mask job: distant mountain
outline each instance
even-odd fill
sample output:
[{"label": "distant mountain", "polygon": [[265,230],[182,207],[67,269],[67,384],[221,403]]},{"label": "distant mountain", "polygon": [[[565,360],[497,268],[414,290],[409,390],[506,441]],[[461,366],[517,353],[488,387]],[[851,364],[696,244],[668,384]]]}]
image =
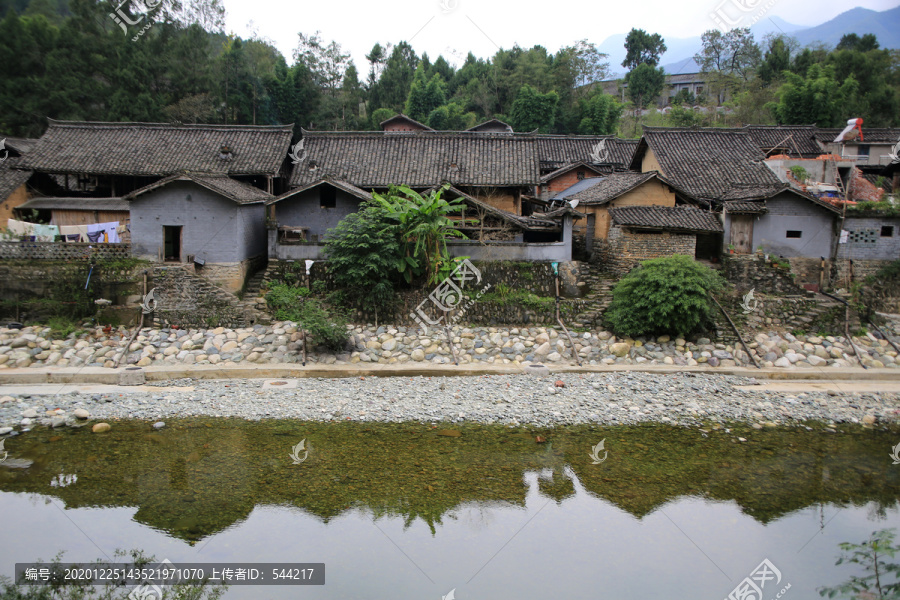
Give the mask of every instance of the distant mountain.
[{"label": "distant mountain", "polygon": [[791,34],[796,37],[802,46],[820,42],[832,47],[837,45],[843,35],[849,33],[855,33],[861,36],[870,33],[875,34],[880,44],[881,48],[894,49],[900,48],[900,5],[895,8],[880,12],[860,7],[854,8],[839,15],[826,23]]},{"label": "distant mountain", "polygon": [[[900,6],[880,12],[858,7],[841,14],[827,22],[814,27],[806,27],[790,23],[776,16],[766,17],[750,27],[758,43],[768,33],[784,33],[796,38],[802,47],[820,42],[832,47],[836,45],[844,34],[856,33],[860,36],[867,33],[875,34],[882,48],[900,48]],[[665,38],[667,51],[662,57],[662,67],[670,74],[698,72],[699,67],[692,57],[703,48],[700,36],[687,38]],[[625,71],[621,64],[625,57],[625,34],[617,34],[607,38],[597,49],[608,54],[613,78],[624,76]],[[710,29],[715,27],[710,22]]]}]

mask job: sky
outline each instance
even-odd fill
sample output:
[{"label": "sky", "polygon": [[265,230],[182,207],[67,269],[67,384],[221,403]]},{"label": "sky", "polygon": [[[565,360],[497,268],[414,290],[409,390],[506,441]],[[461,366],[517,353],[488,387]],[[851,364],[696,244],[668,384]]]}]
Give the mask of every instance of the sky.
[{"label": "sky", "polygon": [[[720,13],[734,18],[764,12],[798,25],[815,26],[831,19],[855,6],[841,0],[684,0],[680,2],[669,0],[603,0],[592,2],[565,0],[541,2],[486,0],[403,0],[392,2],[353,0],[223,0],[227,12],[226,30],[244,38],[255,34],[273,43],[291,64],[299,33],[312,34],[319,30],[325,42],[336,41],[348,52],[362,75],[369,69],[365,56],[375,43],[408,41],[420,56],[425,51],[433,61],[441,53],[450,63],[461,64],[469,50],[479,57],[488,58],[500,48],[543,46],[552,53],[581,39],[600,45],[608,36],[627,33],[633,27],[675,38],[697,36],[716,26],[710,14]],[[897,0],[858,0],[854,5],[879,11],[897,7]]]}]

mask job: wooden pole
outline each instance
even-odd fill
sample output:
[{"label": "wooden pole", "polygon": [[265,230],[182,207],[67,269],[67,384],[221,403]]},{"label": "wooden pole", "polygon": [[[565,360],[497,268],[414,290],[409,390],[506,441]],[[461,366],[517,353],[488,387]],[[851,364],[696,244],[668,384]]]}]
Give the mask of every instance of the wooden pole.
[{"label": "wooden pole", "polygon": [[714,296],[710,293],[710,297],[714,302],[723,314],[740,341],[746,352],[756,367],[761,369],[761,366],[751,352],[748,346],[728,314]]}]

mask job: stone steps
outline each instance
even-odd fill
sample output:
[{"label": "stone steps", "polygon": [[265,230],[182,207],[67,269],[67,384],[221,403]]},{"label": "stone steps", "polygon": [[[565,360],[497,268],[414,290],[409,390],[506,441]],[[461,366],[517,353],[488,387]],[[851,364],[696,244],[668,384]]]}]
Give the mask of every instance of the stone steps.
[{"label": "stone steps", "polygon": [[[269,324],[272,318],[267,314],[258,310],[255,305],[255,301],[243,301],[235,295],[181,266],[155,267],[153,274],[154,282],[165,282],[168,270],[179,269],[178,275],[185,280],[179,284],[177,289],[165,289],[164,283],[162,293],[165,300],[157,310],[157,320],[160,315],[178,313],[186,315],[197,309],[197,299],[207,300],[206,304],[215,304],[220,307],[220,311],[229,313],[228,322],[234,321],[241,326],[256,324]],[[186,290],[188,298],[184,298]]]}]

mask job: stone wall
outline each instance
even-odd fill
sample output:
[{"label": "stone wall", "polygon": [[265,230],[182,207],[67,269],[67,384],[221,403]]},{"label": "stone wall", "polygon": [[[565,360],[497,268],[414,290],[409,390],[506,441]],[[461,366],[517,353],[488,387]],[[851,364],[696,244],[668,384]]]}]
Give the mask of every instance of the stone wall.
[{"label": "stone wall", "polygon": [[92,315],[98,306],[92,301],[101,297],[117,304],[126,304],[129,298],[140,292],[138,283],[140,268],[130,269],[110,269],[97,264],[91,272],[91,266],[86,260],[63,262],[44,260],[7,260],[0,261],[0,316],[3,320],[40,321],[55,315],[67,315],[80,317]]},{"label": "stone wall", "polygon": [[854,260],[840,259],[835,262],[832,271],[832,277],[835,288],[849,289],[851,281],[851,270],[852,272],[852,282],[861,282],[867,277],[875,274],[883,268],[891,264],[892,260]]},{"label": "stone wall", "polygon": [[743,294],[751,290],[760,293],[791,295],[801,295],[806,291],[795,282],[793,275],[788,269],[775,267],[766,262],[764,256],[756,254],[751,255],[729,254],[723,257],[723,275],[730,282]]},{"label": "stone wall", "polygon": [[157,307],[152,315],[153,323],[159,326],[165,325],[222,327],[246,327],[265,321],[266,317],[225,290],[217,287],[210,282],[180,265],[163,266],[157,265],[152,270],[150,287],[155,289]]},{"label": "stone wall", "polygon": [[97,261],[112,261],[131,258],[131,247],[127,244],[39,242],[0,242],[0,260],[11,260],[86,261],[93,257]]},{"label": "stone wall", "polygon": [[[839,335],[843,335],[845,310],[844,305],[820,295],[799,295],[787,296],[762,293],[754,292],[754,298],[746,306],[752,309],[747,313],[742,305],[743,295],[737,292],[731,295],[724,295],[718,299],[747,342],[751,341],[756,333],[768,331],[799,331]],[[737,339],[728,323],[716,307],[715,318],[719,338],[724,341],[735,342]],[[852,314],[850,327],[854,331],[860,328],[858,317]]]},{"label": "stone wall", "polygon": [[595,240],[594,247],[595,251],[592,261],[601,263],[606,270],[613,274],[624,275],[645,260],[680,254],[694,257],[696,248],[696,236],[692,234],[683,234],[667,232],[649,233],[638,233],[623,229],[617,226],[611,226],[607,240]]}]

